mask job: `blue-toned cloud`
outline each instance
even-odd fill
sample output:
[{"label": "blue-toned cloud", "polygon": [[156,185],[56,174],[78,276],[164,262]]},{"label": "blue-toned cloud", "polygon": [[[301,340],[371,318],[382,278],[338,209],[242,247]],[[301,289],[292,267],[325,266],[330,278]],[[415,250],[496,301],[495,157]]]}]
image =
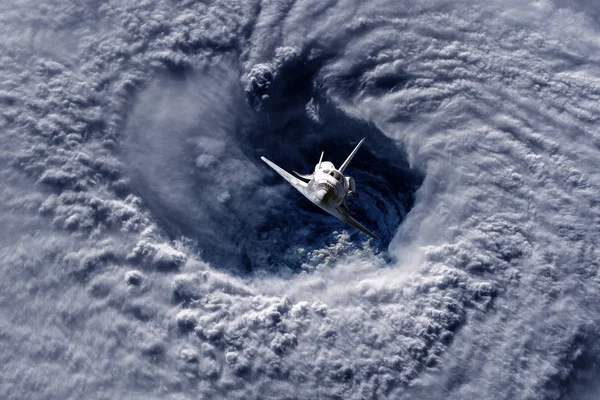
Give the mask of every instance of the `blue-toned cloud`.
[{"label": "blue-toned cloud", "polygon": [[[437,399],[589,398],[596,391],[597,340],[599,180],[597,128],[599,113],[598,6],[590,1],[480,2],[300,1],[63,2],[12,1],[0,6],[0,53],[0,127],[2,134],[0,181],[1,349],[0,398],[406,398]],[[310,171],[322,149],[337,166],[362,136],[368,139],[348,171],[355,177],[361,197],[349,206],[358,218],[385,238],[380,245],[315,209],[260,162],[263,154],[288,169]]]}]

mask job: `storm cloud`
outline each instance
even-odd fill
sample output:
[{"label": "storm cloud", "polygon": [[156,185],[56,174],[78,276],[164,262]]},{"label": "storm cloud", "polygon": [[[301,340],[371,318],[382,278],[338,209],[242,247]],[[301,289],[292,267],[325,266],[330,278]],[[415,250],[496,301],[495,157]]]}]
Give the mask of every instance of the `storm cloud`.
[{"label": "storm cloud", "polygon": [[[293,398],[530,399],[588,398],[597,391],[598,337],[600,190],[600,111],[599,6],[590,1],[459,1],[213,1],[8,1],[0,5],[0,127],[2,134],[0,181],[1,354],[0,395],[3,399],[108,398]],[[367,140],[348,169],[362,196],[349,205],[355,215],[384,239],[377,243],[312,206],[259,160],[262,154],[288,170],[310,172],[322,150],[337,166],[363,136]]]}]

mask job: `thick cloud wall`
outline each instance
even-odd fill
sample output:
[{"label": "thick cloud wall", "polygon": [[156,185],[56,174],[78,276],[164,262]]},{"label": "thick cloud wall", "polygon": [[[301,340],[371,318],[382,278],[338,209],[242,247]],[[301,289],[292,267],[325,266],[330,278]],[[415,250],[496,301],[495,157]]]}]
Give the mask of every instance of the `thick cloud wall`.
[{"label": "thick cloud wall", "polygon": [[[527,2],[287,1],[141,1],[9,1],[0,5],[0,127],[3,139],[0,151],[0,266],[3,277],[0,301],[0,399],[111,398],[217,398],[586,399],[597,394],[599,331],[598,237],[600,222],[600,119],[599,8],[593,1],[539,1]],[[361,137],[368,139],[347,171],[355,177],[361,197],[350,205],[357,217],[384,238],[378,244],[312,207],[260,161],[262,154],[289,170],[310,171],[322,150],[338,165]]]}]

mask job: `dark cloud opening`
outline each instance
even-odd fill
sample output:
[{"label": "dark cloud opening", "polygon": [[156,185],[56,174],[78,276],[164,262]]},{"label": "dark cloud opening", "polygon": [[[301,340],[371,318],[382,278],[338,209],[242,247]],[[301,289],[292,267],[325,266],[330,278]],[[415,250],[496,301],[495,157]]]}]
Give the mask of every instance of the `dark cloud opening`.
[{"label": "dark cloud opening", "polygon": [[[258,145],[254,153],[259,157],[259,152],[289,171],[294,170],[304,173],[310,173],[318,161],[321,150],[325,152],[325,159],[339,166],[362,137],[368,138],[346,171],[356,182],[360,198],[347,201],[354,217],[382,237],[382,242],[373,243],[377,251],[385,250],[405,215],[413,206],[415,192],[424,178],[409,167],[404,151],[371,124],[348,116],[325,99],[313,100],[313,106],[319,110],[319,121],[315,122],[305,113],[298,112],[291,117],[281,120],[269,113],[262,114],[262,120],[250,135],[250,141]],[[267,211],[272,215],[262,229],[266,231],[285,231],[288,237],[284,242],[313,243],[315,248],[335,239],[335,232],[348,231],[351,241],[357,244],[368,240],[366,236],[316,207],[291,187],[278,188],[286,192],[285,199],[276,205],[282,208]],[[284,182],[278,175],[267,170],[266,186],[279,186]]]},{"label": "dark cloud opening", "polygon": [[[355,178],[360,198],[347,201],[354,217],[382,237],[382,242],[372,243],[375,252],[384,252],[402,220],[414,204],[414,193],[422,183],[424,176],[409,167],[404,149],[387,137],[371,123],[353,118],[338,108],[327,98],[326,89],[317,74],[323,63],[323,58],[311,60],[299,53],[287,50],[281,53],[294,55],[281,62],[279,56],[267,67],[256,68],[261,85],[247,85],[246,94],[250,105],[258,109],[255,122],[244,136],[249,152],[255,153],[255,160],[263,155],[287,170],[308,173],[312,172],[321,152],[325,152],[325,158],[339,167],[361,138],[368,138],[345,173]],[[329,215],[312,204],[289,185],[284,190],[287,197],[268,212],[270,216],[261,228],[265,235],[284,235],[283,243],[311,249],[321,248],[335,241],[337,234],[345,229],[350,235],[350,243],[360,245],[368,239],[364,234]],[[279,187],[285,181],[265,165],[262,169],[267,171],[266,185]],[[289,259],[281,259],[282,264]]]},{"label": "dark cloud opening", "polygon": [[[402,220],[414,203],[414,193],[422,181],[422,176],[409,168],[404,152],[372,124],[352,118],[335,107],[326,97],[323,89],[314,83],[318,63],[307,64],[295,58],[271,76],[272,86],[258,89],[262,93],[244,93],[231,69],[224,68],[184,78],[179,74],[161,76],[141,94],[125,128],[127,132],[123,147],[133,188],[172,239],[184,238],[196,247],[202,258],[216,267],[244,274],[262,271],[290,273],[321,264],[325,261],[366,245],[384,256],[388,245]],[[383,240],[369,245],[367,236],[320,210],[286,183],[259,159],[262,154],[289,171],[312,172],[322,150],[326,158],[339,166],[362,137],[368,138],[346,172],[355,178],[360,198],[347,201],[355,218],[378,234]],[[263,104],[253,111],[248,106],[256,106],[252,99],[260,98]]]}]

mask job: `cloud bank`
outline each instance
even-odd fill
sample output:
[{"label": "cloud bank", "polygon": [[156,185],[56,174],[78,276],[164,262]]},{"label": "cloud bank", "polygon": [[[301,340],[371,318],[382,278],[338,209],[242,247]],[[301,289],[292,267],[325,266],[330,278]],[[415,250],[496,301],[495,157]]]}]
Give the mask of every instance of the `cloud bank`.
[{"label": "cloud bank", "polygon": [[[594,392],[598,349],[597,274],[600,171],[598,166],[600,75],[598,59],[598,5],[583,1],[489,2],[315,2],[156,1],[56,2],[12,1],[1,5],[0,122],[4,140],[0,153],[0,263],[3,275],[0,313],[1,398],[392,398],[447,399],[587,398]],[[351,166],[362,198],[351,205],[357,216],[385,238],[379,245],[308,205],[259,161],[263,154],[288,169],[310,170],[322,149],[338,164],[363,135],[368,141]]]}]

